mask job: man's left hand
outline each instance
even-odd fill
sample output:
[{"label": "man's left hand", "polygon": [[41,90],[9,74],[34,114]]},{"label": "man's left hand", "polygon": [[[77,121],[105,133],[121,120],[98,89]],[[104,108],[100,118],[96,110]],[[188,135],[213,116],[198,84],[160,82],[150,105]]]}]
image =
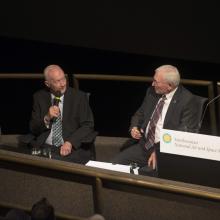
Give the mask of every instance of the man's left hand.
[{"label": "man's left hand", "polygon": [[157,152],[153,151],[150,156],[148,160],[148,166],[152,166],[153,169],[156,169],[156,163],[157,165],[156,157],[156,153]]},{"label": "man's left hand", "polygon": [[66,156],[70,154],[72,150],[72,144],[69,142],[67,141],[61,146],[60,151],[60,155],[62,156]]}]

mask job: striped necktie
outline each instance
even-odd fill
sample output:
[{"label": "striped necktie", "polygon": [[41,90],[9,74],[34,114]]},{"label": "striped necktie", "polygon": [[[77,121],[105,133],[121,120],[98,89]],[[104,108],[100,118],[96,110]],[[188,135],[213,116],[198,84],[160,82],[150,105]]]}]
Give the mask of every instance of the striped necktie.
[{"label": "striped necktie", "polygon": [[148,151],[154,144],[155,138],[155,135],[156,125],[161,115],[162,111],[166,98],[166,97],[164,94],[156,106],[155,110],[154,110],[153,114],[149,123],[148,131],[146,139],[145,147]]},{"label": "striped necktie", "polygon": [[57,147],[61,146],[63,142],[62,137],[62,124],[61,113],[55,120],[53,123],[52,128],[52,144]]},{"label": "striped necktie", "polygon": [[[52,145],[58,147],[59,147],[63,144],[62,133],[62,121],[61,114],[58,114],[60,115],[56,118],[55,119],[52,125]],[[59,103],[61,100],[60,98],[61,94],[57,94],[56,96],[55,94],[55,97],[53,101],[53,105],[55,105],[59,107]]]}]

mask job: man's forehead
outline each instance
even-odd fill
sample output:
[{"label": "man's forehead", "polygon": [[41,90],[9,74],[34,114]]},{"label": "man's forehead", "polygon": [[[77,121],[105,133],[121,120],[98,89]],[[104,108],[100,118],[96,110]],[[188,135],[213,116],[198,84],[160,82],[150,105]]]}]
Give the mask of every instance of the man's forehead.
[{"label": "man's forehead", "polygon": [[160,70],[156,71],[155,72],[154,78],[163,78],[164,72],[165,71],[158,71]]},{"label": "man's forehead", "polygon": [[48,71],[48,75],[51,79],[56,78],[58,78],[59,76],[59,78],[64,76],[64,72],[62,70],[56,69],[50,69],[52,70]]}]

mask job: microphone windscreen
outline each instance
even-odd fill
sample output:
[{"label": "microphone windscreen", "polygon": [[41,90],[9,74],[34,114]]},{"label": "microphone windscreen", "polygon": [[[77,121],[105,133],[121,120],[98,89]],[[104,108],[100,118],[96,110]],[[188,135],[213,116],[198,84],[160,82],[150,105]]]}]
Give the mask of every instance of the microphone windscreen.
[{"label": "microphone windscreen", "polygon": [[59,91],[55,93],[54,92],[54,96],[55,96],[53,101],[53,105],[54,105],[58,106],[60,101],[61,101],[60,96],[61,98],[61,92]]},{"label": "microphone windscreen", "polygon": [[56,91],[55,93],[54,91],[54,96],[57,97],[61,97],[61,95],[62,95],[60,91]]}]

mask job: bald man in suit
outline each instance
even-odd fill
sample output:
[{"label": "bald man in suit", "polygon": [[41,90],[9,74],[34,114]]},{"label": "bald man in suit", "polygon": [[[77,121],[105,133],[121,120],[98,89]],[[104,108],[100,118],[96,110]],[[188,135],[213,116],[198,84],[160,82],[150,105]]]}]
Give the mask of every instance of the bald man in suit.
[{"label": "bald man in suit", "polygon": [[[63,70],[57,65],[50,65],[45,68],[44,73],[46,88],[35,93],[33,99],[33,105],[32,116],[30,122],[30,129],[32,133],[36,138],[35,145],[43,149],[49,149],[52,153],[52,158],[79,163],[85,163],[90,159],[91,155],[90,149],[86,149],[83,147],[83,143],[88,135],[92,133],[94,128],[94,124],[93,115],[88,101],[87,94],[83,92],[67,86],[67,81]],[[53,141],[53,128],[55,119],[60,115],[62,119],[62,138],[59,146],[54,146]],[[53,101],[56,97],[59,92],[59,104],[53,104]]]}]

